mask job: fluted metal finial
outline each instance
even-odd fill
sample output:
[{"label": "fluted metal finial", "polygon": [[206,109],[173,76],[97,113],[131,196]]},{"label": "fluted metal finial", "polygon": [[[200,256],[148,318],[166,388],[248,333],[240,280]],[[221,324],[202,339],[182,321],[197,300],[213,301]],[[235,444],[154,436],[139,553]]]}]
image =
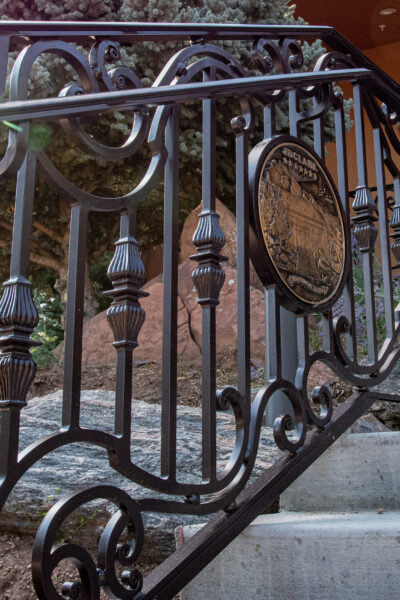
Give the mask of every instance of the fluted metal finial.
[{"label": "fluted metal finial", "polygon": [[395,204],[393,211],[390,222],[390,226],[394,232],[391,235],[393,242],[391,246],[392,251],[394,255],[398,265],[400,264],[400,205]]},{"label": "fluted metal finial", "polygon": [[0,405],[4,407],[12,404],[25,405],[26,396],[30,385],[36,373],[36,365],[30,354],[30,348],[40,344],[29,337],[38,322],[38,313],[32,298],[30,281],[22,277],[15,277],[4,283],[4,291],[0,303]]},{"label": "fluted metal finial", "polygon": [[198,265],[193,272],[192,276],[194,284],[198,293],[198,304],[218,304],[219,294],[225,279],[225,274],[220,264],[227,259],[219,254],[225,243],[225,238],[219,222],[219,216],[214,209],[206,209],[201,212],[199,216],[199,222],[193,237],[193,242],[199,253],[189,258],[198,262]]},{"label": "fluted metal finial", "polygon": [[145,318],[145,313],[139,302],[139,298],[149,295],[139,289],[143,285],[145,278],[145,268],[140,256],[137,240],[132,236],[127,236],[117,240],[115,252],[108,269],[107,274],[113,285],[114,289],[104,293],[113,297],[113,302],[107,311],[107,318],[114,335],[114,346],[135,348],[138,344],[137,339]]},{"label": "fluted metal finial", "polygon": [[376,205],[372,197],[370,190],[367,186],[359,186],[356,190],[355,198],[353,204],[353,209],[356,213],[352,220],[355,224],[354,231],[354,235],[358,243],[359,248],[361,252],[372,252],[377,236],[377,230],[374,225],[374,222],[377,221],[376,212]]}]

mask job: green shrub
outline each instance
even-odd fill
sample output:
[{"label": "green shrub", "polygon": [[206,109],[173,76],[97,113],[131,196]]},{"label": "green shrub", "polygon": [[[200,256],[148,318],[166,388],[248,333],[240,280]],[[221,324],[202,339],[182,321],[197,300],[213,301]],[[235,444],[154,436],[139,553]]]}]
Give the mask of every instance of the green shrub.
[{"label": "green shrub", "polygon": [[60,297],[49,290],[40,290],[34,289],[33,296],[35,304],[39,313],[39,323],[31,337],[35,340],[41,342],[41,345],[32,349],[32,355],[39,369],[48,369],[53,365],[56,359],[53,353],[54,348],[64,339],[64,332],[61,323],[61,316],[62,310]]}]

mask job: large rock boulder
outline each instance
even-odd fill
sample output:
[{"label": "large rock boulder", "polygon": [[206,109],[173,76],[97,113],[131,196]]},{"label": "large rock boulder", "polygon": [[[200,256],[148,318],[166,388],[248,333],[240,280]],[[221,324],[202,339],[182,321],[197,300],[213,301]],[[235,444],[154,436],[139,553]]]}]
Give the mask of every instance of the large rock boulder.
[{"label": "large rock boulder", "polygon": [[[189,362],[200,362],[201,355],[202,317],[202,308],[197,302],[197,292],[192,281],[192,272],[195,267],[194,262],[187,258],[179,267],[178,300],[178,357]],[[138,361],[146,360],[160,363],[162,354],[162,322],[163,288],[162,278],[158,276],[146,285],[145,289],[149,296],[141,299],[141,306],[145,309],[146,317],[138,338],[139,345],[134,352],[134,359]],[[217,353],[222,354],[236,353],[237,343],[237,272],[228,262],[223,266],[225,273],[225,281],[220,293],[220,303],[216,306]],[[106,317],[106,310],[84,323],[82,361],[82,365],[97,365],[114,363],[116,359],[116,352],[113,346],[113,336]],[[264,294],[255,288],[250,288],[251,344],[251,358],[263,362],[265,354],[264,325]]]},{"label": "large rock boulder", "polygon": [[[33,465],[18,483],[0,515],[0,526],[2,530],[20,534],[35,534],[40,521],[51,505],[69,493],[99,484],[116,485],[135,498],[157,497],[157,493],[147,489],[125,478],[110,467],[105,449],[85,443],[64,446],[50,453]],[[132,409],[132,460],[147,471],[160,475],[160,428],[161,406],[134,399]],[[201,409],[185,406],[178,406],[177,460],[179,480],[183,482],[201,481],[201,450],[202,442]],[[23,448],[57,431],[60,427],[62,407],[62,390],[30,401],[21,414],[21,444]],[[155,563],[174,550],[174,528],[182,524],[203,522],[205,518],[186,515],[155,513],[144,513],[146,547],[141,557],[147,561]],[[102,531],[110,515],[111,506],[100,502],[83,506],[76,511],[66,530],[60,531],[60,537],[76,539],[91,548]],[[113,433],[115,398],[114,392],[101,390],[81,391],[81,426],[99,429]],[[224,468],[234,445],[233,414],[229,411],[217,414],[218,430],[218,469]],[[272,430],[265,428],[261,437],[258,457],[253,476],[258,476],[275,461],[278,451],[273,441]]]},{"label": "large rock boulder", "polygon": [[[237,345],[237,271],[228,263],[224,263],[223,267],[225,274],[225,280],[219,296],[219,303],[216,308],[216,335],[217,353],[223,354],[236,351]],[[190,327],[192,336],[196,343],[201,347],[202,329],[202,308],[197,302],[197,292],[193,284],[191,274],[194,268],[193,261],[187,260],[179,266],[179,294],[189,314]],[[254,288],[250,288],[250,323],[251,357],[259,361],[264,361],[265,354],[264,293]]]},{"label": "large rock boulder", "polygon": [[[138,338],[139,345],[134,352],[134,359],[138,361],[146,360],[157,362],[161,362],[162,344],[162,317],[163,283],[158,276],[144,287],[149,296],[141,299],[141,305],[145,311],[146,317]],[[106,319],[106,311],[103,311],[90,320],[84,323],[83,336],[82,365],[110,364],[116,362],[116,351],[112,344],[114,340],[111,329]],[[200,360],[200,350],[192,338],[189,323],[189,315],[181,299],[178,296],[178,356],[183,356],[186,360],[195,361]]]},{"label": "large rock boulder", "polygon": [[[200,361],[202,308],[197,303],[197,293],[192,282],[192,273],[196,264],[188,258],[196,252],[192,239],[198,223],[198,216],[201,211],[201,206],[197,206],[187,218],[181,235],[178,295],[178,357],[193,362]],[[225,282],[220,294],[220,302],[216,309],[217,319],[217,352],[222,354],[235,352],[237,345],[237,306],[236,237],[236,219],[232,212],[217,199],[216,208],[226,240],[222,253],[229,259],[223,266],[225,273]],[[162,323],[163,283],[162,274],[149,281],[144,287],[150,296],[141,299],[141,304],[147,316],[138,337],[138,345],[134,352],[134,359],[138,361],[146,360],[160,363],[162,354]],[[82,361],[82,365],[101,365],[116,362],[116,352],[113,346],[113,337],[104,311],[84,323]],[[250,279],[251,357],[263,363],[265,353],[264,330],[264,308],[263,287],[251,265]]]}]

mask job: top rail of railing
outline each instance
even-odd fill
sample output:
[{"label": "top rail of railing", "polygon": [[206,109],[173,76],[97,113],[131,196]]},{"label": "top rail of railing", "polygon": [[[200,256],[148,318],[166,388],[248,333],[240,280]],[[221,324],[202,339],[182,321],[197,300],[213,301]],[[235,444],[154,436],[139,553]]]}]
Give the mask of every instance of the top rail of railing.
[{"label": "top rail of railing", "polygon": [[150,41],[196,41],[253,40],[261,38],[274,39],[293,37],[304,39],[320,39],[334,50],[346,55],[360,68],[368,69],[371,73],[375,94],[379,88],[379,97],[384,101],[395,106],[400,106],[400,85],[359,50],[333,27],[328,26],[296,25],[259,25],[187,23],[100,22],[70,21],[18,21],[11,20],[0,22],[0,37],[9,38],[10,47],[21,42],[51,39],[62,39],[71,42],[81,43],[94,38],[98,40],[110,38],[119,42]]},{"label": "top rail of railing", "polygon": [[201,100],[213,97],[245,94],[251,92],[255,93],[269,91],[290,89],[296,86],[303,86],[321,84],[335,81],[355,81],[359,82],[370,78],[373,74],[365,69],[342,69],[334,71],[309,72],[255,77],[246,77],[226,80],[176,85],[107,92],[101,92],[69,97],[48,98],[35,100],[6,102],[0,105],[0,118],[15,122],[40,119],[50,119],[121,110],[137,109],[144,106],[149,107],[193,100]]},{"label": "top rail of railing", "polygon": [[112,37],[121,41],[148,40],[187,40],[203,38],[208,41],[224,40],[243,40],[261,37],[275,37],[298,35],[302,37],[315,37],[330,36],[337,33],[332,27],[324,26],[296,25],[260,25],[188,23],[102,22],[68,21],[17,21],[11,20],[0,22],[0,34],[10,35],[14,39],[30,37],[36,41],[40,39],[53,38],[58,35],[71,41],[82,42],[88,37]]}]

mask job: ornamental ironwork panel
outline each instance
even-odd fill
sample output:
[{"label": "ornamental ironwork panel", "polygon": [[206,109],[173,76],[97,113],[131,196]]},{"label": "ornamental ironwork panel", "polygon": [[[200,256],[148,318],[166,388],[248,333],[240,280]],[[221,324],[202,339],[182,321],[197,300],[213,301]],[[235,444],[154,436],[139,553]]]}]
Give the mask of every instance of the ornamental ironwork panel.
[{"label": "ornamental ironwork panel", "polygon": [[[370,390],[386,378],[398,359],[399,311],[393,297],[393,279],[400,260],[400,200],[399,141],[400,87],[331,28],[303,26],[107,23],[52,23],[4,21],[0,23],[1,63],[1,92],[9,98],[0,107],[0,119],[9,123],[8,145],[0,164],[1,175],[16,177],[15,205],[9,278],[4,284],[0,305],[0,432],[1,506],[25,472],[53,450],[79,441],[105,449],[112,469],[149,490],[147,497],[135,498],[116,486],[100,485],[76,491],[55,504],[41,521],[33,547],[33,581],[38,598],[100,598],[101,588],[113,599],[170,599],[341,435],[378,397],[398,403],[400,397]],[[29,277],[30,236],[37,176],[43,179],[70,202],[70,233],[62,417],[59,430],[20,451],[20,415],[37,368],[29,350],[37,343],[30,336],[39,322]],[[178,230],[181,106],[189,102],[202,103],[202,207],[193,241],[193,280],[202,314],[202,378],[201,473],[190,483],[184,480],[177,461],[177,340]],[[132,404],[132,360],[146,316],[143,307],[145,273],[137,231],[137,207],[162,182],[164,197],[164,261],[162,382],[159,473],[147,471],[130,451],[135,432]],[[114,340],[117,376],[114,432],[84,427],[81,421],[81,369],[85,271],[89,214],[94,211],[120,215],[120,232],[108,270],[112,290],[104,290],[112,301],[106,315]],[[216,177],[218,169],[216,121],[220,98],[234,100],[238,113],[231,119],[232,171],[236,176],[237,310],[237,381],[219,391],[216,385],[216,336],[220,295],[224,282],[225,236],[216,207]],[[32,126],[41,121],[57,123],[61,134],[95,162],[128,161],[134,171],[136,155],[146,149],[147,165],[124,196],[102,196],[80,187],[56,165],[51,154],[32,144]],[[195,536],[144,579],[137,566],[144,540],[143,515],[149,511],[193,515],[218,514]],[[250,257],[266,289],[270,378],[252,400],[250,380]],[[102,533],[96,558],[79,545],[59,541],[57,531],[76,508],[102,498],[117,507]],[[149,41],[174,41],[180,44],[150,88],[144,88],[138,75],[123,65],[121,47]],[[255,465],[266,406],[277,391],[283,393],[291,403],[294,415],[282,414],[274,421],[274,442],[285,455],[246,488]],[[36,60],[51,56],[61,59],[75,71],[77,80],[61,86],[57,97],[29,99],[29,83]],[[100,115],[130,112],[131,130],[119,146],[106,145],[87,130]],[[332,390],[322,381],[308,394],[309,371],[316,362],[326,363],[335,374],[355,387],[353,395],[334,412]],[[232,410],[235,433],[231,454],[222,471],[218,468],[217,410]],[[343,98],[335,84],[351,82],[353,91],[355,144],[348,149]],[[363,306],[365,333],[360,333],[356,316],[352,254],[355,250],[361,269],[365,299]],[[301,40],[321,38],[327,48],[312,70],[304,70]],[[254,75],[223,46],[224,40],[247,42],[258,74]],[[324,125],[329,117],[335,132],[336,173],[330,173],[325,165]],[[66,559],[76,565],[80,577],[56,590],[52,575],[58,564]],[[383,296],[383,327],[377,323],[374,256],[378,242]],[[297,345],[298,364],[294,381],[282,376],[284,351],[287,344]],[[351,205],[348,184],[348,152],[357,156],[358,185]],[[293,312],[296,323],[291,339],[281,339],[281,307]],[[310,329],[317,322],[323,339],[318,347],[312,344]],[[278,110],[287,116],[286,131],[277,131],[275,116]],[[8,53],[13,53],[14,62],[8,85],[6,76]],[[374,155],[375,174],[368,173],[366,151]],[[118,543],[123,532],[128,530],[128,543]]]}]

